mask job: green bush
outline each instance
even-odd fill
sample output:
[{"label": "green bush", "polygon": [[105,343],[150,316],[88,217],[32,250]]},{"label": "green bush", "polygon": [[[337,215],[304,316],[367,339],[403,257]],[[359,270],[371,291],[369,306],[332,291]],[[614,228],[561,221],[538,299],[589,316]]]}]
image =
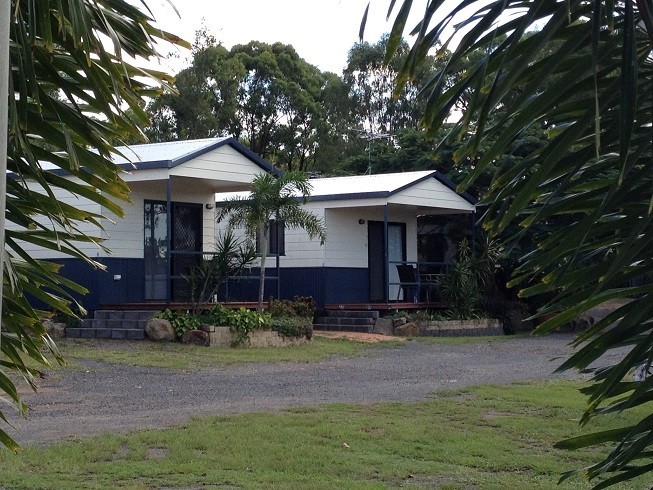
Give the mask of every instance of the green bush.
[{"label": "green bush", "polygon": [[248,310],[242,307],[237,310],[233,310],[221,305],[217,305],[205,312],[199,317],[202,323],[221,326],[228,326],[231,332],[237,334],[237,338],[232,345],[242,345],[248,343],[249,339],[249,333],[255,330],[265,329],[270,327],[270,315],[267,313],[260,314],[255,311]]},{"label": "green bush", "polygon": [[268,307],[267,311],[272,317],[277,318],[288,317],[313,318],[316,308],[316,304],[312,297],[308,296],[308,297],[295,296],[293,300],[275,300],[273,299],[268,302]]},{"label": "green bush", "polygon": [[273,317],[270,322],[270,326],[272,330],[276,331],[284,337],[298,338],[303,337],[309,340],[312,338],[313,328],[312,319],[304,317]]},{"label": "green bush", "polygon": [[187,312],[173,312],[167,309],[154,315],[154,317],[164,319],[170,321],[177,337],[180,338],[185,333],[191,330],[195,330],[200,328],[201,322],[199,318]]}]

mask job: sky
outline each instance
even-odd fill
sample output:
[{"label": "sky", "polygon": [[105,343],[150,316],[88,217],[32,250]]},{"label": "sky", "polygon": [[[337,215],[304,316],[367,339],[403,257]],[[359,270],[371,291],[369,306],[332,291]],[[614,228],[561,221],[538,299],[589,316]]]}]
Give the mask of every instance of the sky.
[{"label": "sky", "polygon": [[[270,43],[279,42],[292,45],[300,56],[323,71],[331,71],[340,75],[346,64],[348,51],[358,39],[359,26],[369,0],[172,0],[179,16],[166,0],[148,0],[147,4],[154,15],[157,25],[168,31],[178,35],[192,43],[197,30],[204,25],[210,33],[227,48],[254,40]],[[390,0],[372,0],[364,40],[373,43],[391,29],[391,23],[384,20]],[[170,60],[163,62],[162,68],[169,72],[177,72],[189,64],[189,52],[177,51]],[[414,19],[422,11],[425,0],[414,1]],[[409,20],[408,27],[415,24]]]}]

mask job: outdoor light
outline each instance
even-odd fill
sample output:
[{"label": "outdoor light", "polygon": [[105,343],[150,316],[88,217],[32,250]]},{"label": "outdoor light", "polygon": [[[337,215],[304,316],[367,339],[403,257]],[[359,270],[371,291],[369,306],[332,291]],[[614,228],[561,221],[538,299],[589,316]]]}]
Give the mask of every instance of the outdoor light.
[{"label": "outdoor light", "polygon": [[365,220],[361,218],[361,219],[358,220],[358,223],[361,225],[365,224],[366,221]]},{"label": "outdoor light", "polygon": [[209,210],[214,209],[215,205],[211,203],[209,203],[205,205],[206,209]]}]

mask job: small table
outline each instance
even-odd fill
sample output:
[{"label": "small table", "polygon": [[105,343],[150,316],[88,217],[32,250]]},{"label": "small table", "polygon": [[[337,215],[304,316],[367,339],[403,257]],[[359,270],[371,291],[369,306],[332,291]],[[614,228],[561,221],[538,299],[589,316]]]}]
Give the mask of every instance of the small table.
[{"label": "small table", "polygon": [[442,274],[432,273],[422,273],[419,275],[420,279],[420,286],[425,292],[427,302],[430,302],[431,293],[436,292],[439,285]]}]

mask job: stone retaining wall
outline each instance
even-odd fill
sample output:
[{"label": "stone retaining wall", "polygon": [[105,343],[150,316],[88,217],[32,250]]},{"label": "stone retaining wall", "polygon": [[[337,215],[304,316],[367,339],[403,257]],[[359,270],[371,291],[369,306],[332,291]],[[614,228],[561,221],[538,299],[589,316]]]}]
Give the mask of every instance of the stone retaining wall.
[{"label": "stone retaining wall", "polygon": [[[499,320],[482,318],[484,319],[464,320],[430,321],[411,322],[397,321],[397,325],[393,326],[393,334],[400,336],[448,336],[452,337],[473,336],[492,336],[504,334],[503,327]],[[383,325],[387,331],[387,325]]]},{"label": "stone retaining wall", "polygon": [[[311,342],[304,337],[285,337],[275,331],[269,330],[258,330],[250,333],[249,336],[250,341],[248,345],[251,347],[285,347],[290,346],[301,345]],[[238,338],[237,334],[230,332],[228,327],[212,326],[209,328],[210,344],[211,347],[231,347],[232,343]]]},{"label": "stone retaining wall", "polygon": [[504,334],[503,327],[500,321],[496,319],[477,319],[473,320],[460,320],[438,321],[426,322],[420,326],[420,333],[425,336],[495,336]]}]

